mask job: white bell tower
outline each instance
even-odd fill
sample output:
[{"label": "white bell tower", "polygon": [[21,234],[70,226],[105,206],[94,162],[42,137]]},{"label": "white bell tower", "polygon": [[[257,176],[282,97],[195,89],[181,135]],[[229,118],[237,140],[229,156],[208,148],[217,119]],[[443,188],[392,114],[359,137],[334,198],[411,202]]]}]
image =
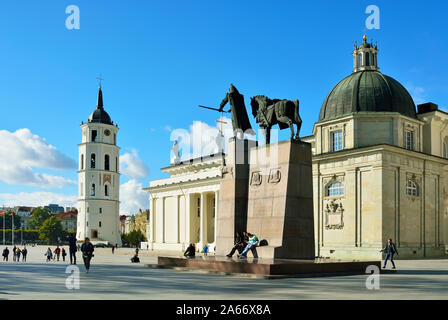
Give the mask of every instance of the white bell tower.
[{"label": "white bell tower", "polygon": [[117,138],[118,126],[114,125],[108,113],[104,110],[102,92],[100,83],[96,110],[91,113],[87,123],[81,123],[82,135],[82,142],[79,146],[79,166],[78,177],[79,189],[77,231],[76,238],[82,242],[87,236],[92,241],[107,241],[113,245],[121,245],[119,210],[119,148],[117,144]]}]

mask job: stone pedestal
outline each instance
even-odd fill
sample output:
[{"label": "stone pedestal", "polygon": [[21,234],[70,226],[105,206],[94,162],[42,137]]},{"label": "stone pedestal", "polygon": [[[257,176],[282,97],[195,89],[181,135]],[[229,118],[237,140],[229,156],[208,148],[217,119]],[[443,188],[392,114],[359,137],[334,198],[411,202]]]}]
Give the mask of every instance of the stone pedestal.
[{"label": "stone pedestal", "polygon": [[264,239],[268,240],[268,245],[257,247],[258,258],[283,259],[313,259],[315,255],[314,244],[313,204],[312,191],[312,175],[311,144],[289,140],[258,147],[251,149],[250,153],[251,165],[250,163],[247,227],[247,231],[256,234],[260,240]]},{"label": "stone pedestal", "polygon": [[218,208],[216,247],[216,255],[224,255],[228,254],[234,243],[235,233],[244,231],[246,229],[247,215],[248,183],[249,171],[249,152],[250,148],[256,146],[256,141],[244,139],[238,139],[234,137],[229,140],[228,147],[228,153],[226,157],[225,164],[222,169],[222,179],[220,185]]}]

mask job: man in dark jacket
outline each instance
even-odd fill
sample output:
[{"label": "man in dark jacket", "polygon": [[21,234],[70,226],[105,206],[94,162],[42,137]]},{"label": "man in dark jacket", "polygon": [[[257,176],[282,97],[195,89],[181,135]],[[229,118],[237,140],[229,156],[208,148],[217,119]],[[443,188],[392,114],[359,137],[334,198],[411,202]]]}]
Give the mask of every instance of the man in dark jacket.
[{"label": "man in dark jacket", "polygon": [[70,235],[69,240],[68,238],[69,246],[70,260],[70,264],[75,264],[76,266],[76,261],[77,241],[74,235]]},{"label": "man in dark jacket", "polygon": [[3,251],[2,256],[3,254],[3,261],[8,261],[9,253],[9,249],[6,247]]},{"label": "man in dark jacket", "polygon": [[232,257],[236,250],[238,250],[238,253],[241,254],[244,249],[246,244],[245,237],[243,236],[238,232],[236,232],[236,238],[235,236],[234,246],[230,252],[227,256],[228,257]]},{"label": "man in dark jacket", "polygon": [[186,250],[184,254],[185,257],[190,258],[194,258],[195,256],[195,247],[193,243],[190,243],[190,244]]},{"label": "man in dark jacket", "polygon": [[83,256],[84,264],[86,269],[86,273],[88,273],[90,268],[90,261],[93,256],[94,248],[88,237],[86,237],[85,240],[86,241],[82,244],[81,249]]},{"label": "man in dark jacket", "polygon": [[387,243],[385,247],[381,250],[379,251],[386,253],[386,257],[385,259],[383,268],[386,268],[387,260],[390,259],[393,266],[393,269],[395,269],[395,265],[393,259],[393,255],[396,253],[398,257],[398,252],[394,243],[393,243],[391,238],[389,238]]}]

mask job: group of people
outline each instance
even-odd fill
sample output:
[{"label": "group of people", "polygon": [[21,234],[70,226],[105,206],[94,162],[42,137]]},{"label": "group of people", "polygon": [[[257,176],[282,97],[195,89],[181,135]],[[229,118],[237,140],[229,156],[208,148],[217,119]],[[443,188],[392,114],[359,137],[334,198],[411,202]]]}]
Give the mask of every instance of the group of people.
[{"label": "group of people", "polygon": [[45,254],[47,260],[46,261],[46,262],[50,262],[51,260],[55,261],[54,260],[60,261],[60,256],[62,255],[63,262],[65,262],[65,258],[67,255],[65,248],[60,249],[58,245],[55,250],[52,252],[50,248],[48,248]]},{"label": "group of people", "polygon": [[[27,250],[25,246],[24,247],[22,250],[19,248],[15,246],[14,246],[12,250],[13,261],[16,262],[20,262],[20,258],[22,257],[22,262],[26,262],[27,254]],[[3,261],[8,261],[10,252],[7,246],[3,251],[2,253]]]},{"label": "group of people", "polygon": [[[256,246],[258,246],[259,242],[258,238],[255,234],[244,231],[246,232],[239,233],[241,232],[236,232],[235,243],[234,241],[234,246],[230,252],[226,257],[232,257],[238,249],[238,257],[242,259],[246,258],[248,250],[255,250]],[[194,243],[190,243],[185,252],[184,253],[184,257],[191,258],[195,257],[196,247]],[[203,250],[205,256],[208,250]]]},{"label": "group of people", "polygon": [[255,250],[256,246],[258,246],[259,242],[258,238],[255,234],[251,233],[245,231],[241,233],[236,231],[236,235],[234,245],[229,254],[227,254],[227,257],[231,257],[234,255],[235,251],[238,251],[238,257],[242,259],[246,258],[247,256],[247,252],[250,250]]}]

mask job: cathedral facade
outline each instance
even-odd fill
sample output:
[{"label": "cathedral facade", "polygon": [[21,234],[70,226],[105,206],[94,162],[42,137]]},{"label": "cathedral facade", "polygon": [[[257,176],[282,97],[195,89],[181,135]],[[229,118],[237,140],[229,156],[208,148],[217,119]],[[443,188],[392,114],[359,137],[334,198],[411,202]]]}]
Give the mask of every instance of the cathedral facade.
[{"label": "cathedral facade", "polygon": [[[355,45],[353,52],[353,71],[332,89],[322,104],[318,120],[314,125],[313,134],[301,139],[312,144],[314,221],[316,256],[340,259],[380,259],[382,246],[390,237],[396,243],[400,256],[409,258],[442,256],[448,254],[448,114],[438,109],[436,104],[428,103],[417,106],[408,92],[398,81],[378,71],[378,46],[366,41],[365,36],[361,45]],[[201,177],[205,177],[214,193],[219,193],[219,163],[215,161],[214,165],[174,164],[164,170],[173,176],[164,180],[153,181],[148,189],[151,201],[151,227],[153,231],[150,241],[154,249],[159,248],[181,250],[190,242],[202,243],[215,241],[201,235],[214,228],[216,219],[208,219],[202,205],[205,198],[188,195],[185,199],[184,185],[196,184],[201,185]],[[206,172],[215,172],[218,176],[208,177]],[[193,230],[191,219],[198,219]],[[215,216],[226,213],[215,212]],[[199,209],[195,210],[196,200]]]}]

